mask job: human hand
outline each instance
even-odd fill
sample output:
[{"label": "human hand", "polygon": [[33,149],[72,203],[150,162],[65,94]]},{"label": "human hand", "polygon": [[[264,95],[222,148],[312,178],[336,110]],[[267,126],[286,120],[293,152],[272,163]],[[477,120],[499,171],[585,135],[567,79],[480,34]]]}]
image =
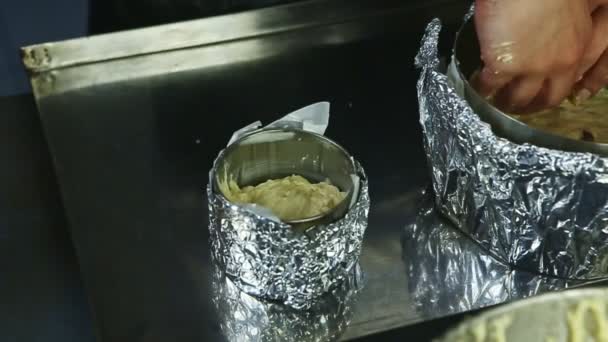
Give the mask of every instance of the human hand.
[{"label": "human hand", "polygon": [[593,14],[593,34],[591,40],[583,58],[584,77],[575,86],[573,94],[575,102],[579,103],[584,101],[591,97],[608,84],[608,7],[605,0],[594,0],[595,8]]},{"label": "human hand", "polygon": [[584,74],[592,55],[587,56],[587,64],[583,63],[586,49],[592,38],[592,13],[596,0],[476,0],[475,22],[481,49],[483,67],[476,80],[474,85],[481,95],[493,97],[496,106],[506,111],[521,113],[538,110],[559,105],[563,99],[571,94],[574,85]]}]

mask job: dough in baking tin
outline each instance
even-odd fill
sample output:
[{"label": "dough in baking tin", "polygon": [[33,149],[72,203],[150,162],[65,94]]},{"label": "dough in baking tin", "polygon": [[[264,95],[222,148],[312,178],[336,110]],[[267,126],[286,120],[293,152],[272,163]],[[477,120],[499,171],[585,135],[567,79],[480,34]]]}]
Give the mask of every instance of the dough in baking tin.
[{"label": "dough in baking tin", "polygon": [[608,90],[603,89],[594,97],[580,104],[574,104],[569,101],[564,101],[559,107],[531,114],[521,115],[510,115],[518,120],[534,128],[550,133],[577,140],[590,141],[600,143],[608,143]]},{"label": "dough in baking tin", "polygon": [[[577,307],[569,311],[567,318],[570,342],[603,341],[608,341],[608,318],[606,314],[606,303],[598,300],[584,300],[579,303]],[[588,329],[591,325],[592,329]]]},{"label": "dough in baking tin", "polygon": [[[606,310],[606,302],[598,299],[586,300],[579,301],[574,307],[567,309],[565,320],[567,324],[566,335],[557,335],[558,331],[557,326],[564,323],[557,321],[555,323],[556,327],[547,326],[547,336],[541,341],[536,338],[529,341],[548,342],[556,342],[560,341],[575,342],[586,342],[591,341],[604,342],[608,342],[608,316]],[[506,314],[493,319],[489,321],[482,321],[468,327],[468,329],[461,331],[461,335],[452,341],[456,342],[519,342],[522,340],[516,337],[519,334],[507,334],[507,331],[512,323],[517,311],[512,314]],[[532,325],[536,322],[530,322]]]},{"label": "dough in baking tin", "polygon": [[[608,89],[602,89],[597,95],[582,103],[575,103],[571,100],[564,100],[560,106],[531,114],[523,114],[507,113],[508,115],[529,126],[545,132],[572,139],[600,143],[608,143]],[[481,70],[476,70],[470,78],[470,83],[474,85],[478,83],[478,76]],[[493,95],[486,98],[487,102],[494,103]]]},{"label": "dough in baking tin", "polygon": [[335,186],[327,182],[311,183],[304,177],[297,175],[293,175],[281,179],[269,180],[256,186],[247,186],[242,188],[233,180],[219,185],[223,193],[229,201],[236,203],[256,204],[271,210],[278,218],[284,221],[292,221],[315,217],[326,213],[333,209],[346,197],[346,193],[342,192]]}]

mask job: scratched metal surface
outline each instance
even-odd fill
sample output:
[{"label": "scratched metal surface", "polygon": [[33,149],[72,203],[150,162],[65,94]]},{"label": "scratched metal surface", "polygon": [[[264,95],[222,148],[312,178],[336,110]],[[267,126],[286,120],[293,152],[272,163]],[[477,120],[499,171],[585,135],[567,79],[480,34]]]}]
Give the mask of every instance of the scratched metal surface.
[{"label": "scratched metal surface", "polygon": [[[108,51],[124,55],[114,61],[78,54],[88,62],[81,65],[77,63],[53,70],[52,64],[61,65],[62,60],[53,60],[47,65],[33,65],[35,85],[43,123],[49,141],[84,280],[95,314],[97,335],[104,341],[134,341],[227,339],[220,328],[226,316],[218,316],[213,305],[212,268],[209,261],[206,201],[204,192],[211,163],[233,131],[256,120],[268,122],[287,112],[324,99],[332,103],[332,119],[327,135],[345,146],[365,167],[369,177],[372,206],[361,262],[367,280],[364,289],[357,296],[348,327],[341,337],[346,340],[569,286],[564,283],[542,287],[533,275],[516,273],[521,284],[532,287],[511,292],[514,270],[483,257],[485,272],[476,264],[484,252],[465,238],[445,231],[449,228],[424,216],[428,195],[423,194],[429,181],[419,124],[415,86],[418,75],[412,64],[425,26],[435,15],[444,19],[448,32],[455,32],[469,4],[465,1],[432,1],[423,3],[361,0],[332,2],[335,6],[324,10],[317,0],[237,17],[251,25],[265,13],[283,17],[265,18],[254,27],[267,33],[162,53],[144,42],[135,45],[154,52],[145,56],[130,56],[123,51]],[[472,270],[479,277],[488,276],[495,286],[480,299],[467,282],[441,282],[453,278],[457,269]],[[260,26],[292,20],[301,23],[284,30],[276,27],[266,30]],[[429,236],[419,233],[422,224],[428,225]],[[50,47],[66,54],[68,45]],[[50,88],[44,79],[51,72],[53,77]],[[142,32],[148,37],[163,31]]]}]

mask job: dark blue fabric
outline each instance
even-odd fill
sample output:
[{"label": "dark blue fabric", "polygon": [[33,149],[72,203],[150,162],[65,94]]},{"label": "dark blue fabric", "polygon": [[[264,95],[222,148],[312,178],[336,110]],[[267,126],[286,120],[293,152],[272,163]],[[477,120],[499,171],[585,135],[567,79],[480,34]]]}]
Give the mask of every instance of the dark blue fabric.
[{"label": "dark blue fabric", "polygon": [[26,75],[20,61],[19,47],[42,42],[61,40],[85,35],[87,31],[88,0],[0,0],[0,96],[10,95],[29,92],[30,89]]}]

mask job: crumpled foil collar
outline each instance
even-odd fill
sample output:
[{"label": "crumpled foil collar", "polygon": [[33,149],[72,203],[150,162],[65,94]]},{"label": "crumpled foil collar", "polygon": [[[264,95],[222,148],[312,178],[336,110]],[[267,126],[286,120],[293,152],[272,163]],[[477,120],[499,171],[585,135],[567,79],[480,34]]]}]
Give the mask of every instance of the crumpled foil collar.
[{"label": "crumpled foil collar", "polygon": [[519,268],[552,276],[576,279],[588,279],[606,277],[608,273],[608,172],[605,159],[590,154],[562,152],[525,144],[519,145],[494,135],[489,125],[481,121],[454,87],[459,80],[440,72],[437,46],[441,29],[440,21],[435,19],[428,25],[416,63],[422,70],[418,85],[420,120],[424,133],[424,143],[428,161],[432,171],[432,180],[438,209],[462,230],[498,259]]},{"label": "crumpled foil collar", "polygon": [[234,283],[220,268],[215,266],[212,280],[213,302],[218,314],[221,329],[227,340],[231,342],[250,341],[271,341],[316,342],[336,340],[346,329],[353,315],[353,308],[356,303],[357,294],[362,285],[362,274],[358,266],[354,268],[352,273],[334,290],[322,297],[314,312],[308,311],[295,310],[289,307],[251,296],[241,291]]},{"label": "crumpled foil collar", "polygon": [[[297,233],[287,225],[238,205],[229,202],[213,189],[215,164],[211,172],[207,190],[209,210],[209,225],[212,256],[239,289],[251,295],[281,302],[295,309],[305,310],[314,309],[323,295],[337,288],[355,269],[361,252],[363,237],[366,229],[370,203],[367,178],[363,169],[358,162],[354,161],[360,181],[359,196],[342,219],[330,224],[316,227],[313,235]],[[320,103],[297,111],[266,127],[288,126],[313,131],[322,135],[327,125],[329,113],[329,103]],[[246,134],[248,129],[255,129],[260,126],[256,123],[236,132],[235,136]]]}]

